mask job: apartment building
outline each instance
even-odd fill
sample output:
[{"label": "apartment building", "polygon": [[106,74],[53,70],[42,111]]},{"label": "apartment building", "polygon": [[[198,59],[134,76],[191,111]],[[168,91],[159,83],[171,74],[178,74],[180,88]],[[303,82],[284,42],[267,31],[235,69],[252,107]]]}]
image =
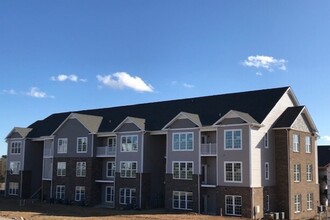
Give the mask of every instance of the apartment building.
[{"label": "apartment building", "polygon": [[270,212],[283,213],[283,217],[291,219],[306,219],[316,216],[319,203],[319,194],[317,166],[316,127],[306,107],[301,106],[290,87],[278,88],[176,100],[99,109],[86,110],[53,114],[43,120],[37,121],[26,128],[14,128],[6,138],[8,145],[7,196],[20,199],[29,198],[40,191],[43,200],[53,200],[64,203],[90,205],[100,205],[118,209],[135,208],[154,208],[163,207],[170,211],[179,210],[218,215],[239,216],[251,218],[260,218]]},{"label": "apartment building", "polygon": [[321,205],[328,206],[330,206],[329,202],[330,194],[330,190],[329,192],[330,186],[330,146],[328,145],[320,145],[322,146],[318,146],[318,154],[319,156],[318,161],[319,175],[320,195]]}]

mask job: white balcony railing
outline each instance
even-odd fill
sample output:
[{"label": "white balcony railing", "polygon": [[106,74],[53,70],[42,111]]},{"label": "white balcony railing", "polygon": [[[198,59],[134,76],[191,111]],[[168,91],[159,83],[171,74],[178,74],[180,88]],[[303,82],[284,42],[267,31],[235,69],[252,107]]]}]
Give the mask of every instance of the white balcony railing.
[{"label": "white balcony railing", "polygon": [[53,157],[53,152],[52,148],[44,148],[43,155],[43,157]]},{"label": "white balcony railing", "polygon": [[208,143],[206,144],[201,144],[201,155],[216,155],[216,143]]},{"label": "white balcony railing", "polygon": [[97,147],[97,149],[96,156],[99,157],[115,156],[116,152],[116,147],[114,146],[104,146],[102,147]]}]

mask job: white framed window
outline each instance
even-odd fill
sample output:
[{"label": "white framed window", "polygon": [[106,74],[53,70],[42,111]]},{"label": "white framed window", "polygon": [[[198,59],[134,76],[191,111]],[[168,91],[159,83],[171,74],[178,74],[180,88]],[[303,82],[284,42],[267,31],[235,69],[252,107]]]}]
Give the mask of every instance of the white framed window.
[{"label": "white framed window", "polygon": [[300,164],[294,164],[294,182],[300,182],[301,180],[301,169]]},{"label": "white framed window", "polygon": [[191,210],[193,209],[193,194],[192,192],[180,191],[173,191],[172,204],[172,208],[174,209]]},{"label": "white framed window", "polygon": [[111,147],[116,147],[117,145],[117,138],[115,137],[109,137],[108,140],[108,146]]},{"label": "white framed window", "polygon": [[299,135],[297,134],[293,134],[293,152],[299,152]]},{"label": "white framed window", "polygon": [[309,183],[310,182],[313,180],[312,164],[307,164],[306,167],[306,179]]},{"label": "white framed window", "polygon": [[308,193],[307,196],[306,203],[307,201],[307,210],[313,210],[313,194],[312,193]]},{"label": "white framed window", "polygon": [[193,162],[178,162],[176,161],[172,163],[173,179],[181,179],[192,180],[193,176]]},{"label": "white framed window", "polygon": [[123,135],[125,136],[121,136],[121,152],[137,152],[138,150],[138,136],[136,135]]},{"label": "white framed window", "polygon": [[8,193],[10,195],[18,195],[19,185],[19,183],[17,182],[9,182],[9,186]]},{"label": "white framed window", "polygon": [[264,136],[264,148],[268,148],[269,146],[269,141],[268,132],[266,132]]},{"label": "white framed window", "polygon": [[265,162],[265,180],[269,180],[269,162]]},{"label": "white framed window", "polygon": [[136,189],[134,188],[120,188],[119,192],[120,196],[119,203],[122,204],[136,204]]},{"label": "white framed window", "polygon": [[56,199],[61,199],[62,201],[65,197],[65,186],[63,185],[56,185]]},{"label": "white framed window", "polygon": [[311,144],[311,137],[310,136],[306,136],[305,139],[305,147],[306,153],[312,153]]},{"label": "white framed window", "polygon": [[68,139],[66,138],[60,138],[58,139],[57,152],[58,154],[62,154],[67,153],[67,147]]},{"label": "white framed window", "polygon": [[76,176],[79,177],[85,177],[86,175],[86,162],[77,162],[76,165]]},{"label": "white framed window", "polygon": [[294,195],[294,212],[296,213],[300,213],[301,211],[301,196],[300,194],[298,195]]},{"label": "white framed window", "polygon": [[106,186],[105,191],[105,202],[110,203],[114,203],[114,187],[112,186]]},{"label": "white framed window", "polygon": [[66,176],[66,162],[57,162],[57,176]]},{"label": "white framed window", "polygon": [[85,186],[76,186],[75,189],[75,201],[85,201]]},{"label": "white framed window", "polygon": [[87,137],[78,137],[77,140],[77,153],[86,153],[87,151]]},{"label": "white framed window", "polygon": [[106,177],[115,177],[116,168],[115,163],[114,161],[108,161],[106,167]]},{"label": "white framed window", "polygon": [[125,178],[136,178],[137,166],[137,162],[127,161],[125,161],[120,163],[120,177]]},{"label": "white framed window", "polygon": [[265,207],[267,212],[270,211],[270,196],[268,195],[266,195],[266,207]]},{"label": "white framed window", "polygon": [[242,148],[242,130],[240,129],[236,129],[234,130],[225,130],[224,132],[225,140],[224,147],[225,145],[225,150],[241,150]]},{"label": "white framed window", "polygon": [[21,154],[21,148],[22,142],[20,141],[13,141],[12,143],[11,141],[10,149],[10,153],[15,155],[16,154]]},{"label": "white framed window", "polygon": [[21,170],[20,161],[11,161],[9,165],[10,165],[9,171],[10,169],[10,174],[17,175],[18,175],[20,170]]},{"label": "white framed window", "polygon": [[225,198],[225,211],[226,215],[230,215],[241,216],[242,214],[242,198],[241,196],[231,195],[226,195]]},{"label": "white framed window", "polygon": [[172,150],[175,151],[192,151],[194,148],[194,144],[193,142],[194,136],[192,132],[185,132],[183,133],[173,133],[172,138]]},{"label": "white framed window", "polygon": [[225,173],[224,171],[225,177],[225,182],[232,182],[241,183],[242,181],[242,162],[224,162],[225,167],[224,165]]}]

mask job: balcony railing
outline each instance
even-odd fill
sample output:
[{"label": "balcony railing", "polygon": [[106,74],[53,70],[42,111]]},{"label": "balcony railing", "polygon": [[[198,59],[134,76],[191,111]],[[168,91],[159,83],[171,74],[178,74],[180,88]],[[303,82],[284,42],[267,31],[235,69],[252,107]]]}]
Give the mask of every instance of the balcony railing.
[{"label": "balcony railing", "polygon": [[98,157],[102,157],[115,156],[116,152],[116,147],[114,146],[105,146],[101,147],[97,147],[97,149],[96,156]]},{"label": "balcony railing", "polygon": [[201,144],[201,155],[216,155],[216,143],[208,143],[206,144]]}]

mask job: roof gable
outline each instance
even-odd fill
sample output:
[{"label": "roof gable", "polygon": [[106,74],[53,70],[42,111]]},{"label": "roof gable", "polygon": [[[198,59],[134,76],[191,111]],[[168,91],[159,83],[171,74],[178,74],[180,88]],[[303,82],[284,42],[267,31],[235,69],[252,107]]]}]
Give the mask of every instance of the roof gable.
[{"label": "roof gable", "polygon": [[129,116],[127,117],[113,130],[114,132],[119,130],[123,125],[127,123],[131,123],[135,125],[138,128],[143,131],[145,130],[145,119],[141,118],[131,117]]},{"label": "roof gable", "polygon": [[234,110],[231,110],[223,116],[212,125],[218,125],[222,124],[222,122],[226,119],[235,118],[239,118],[246,123],[254,125],[256,125],[260,126],[260,125],[252,116],[247,113],[242,112]]},{"label": "roof gable", "polygon": [[200,127],[202,126],[199,116],[196,114],[189,113],[185,112],[181,112],[177,115],[169,122],[162,128],[162,130],[167,129],[176,121],[178,120],[187,119],[192,122],[192,123],[198,127]]},{"label": "roof gable", "polygon": [[32,129],[33,128],[28,128],[14,127],[11,131],[6,137],[6,139],[10,138],[14,133],[18,133],[19,134],[21,138],[25,138],[29,133]]}]

